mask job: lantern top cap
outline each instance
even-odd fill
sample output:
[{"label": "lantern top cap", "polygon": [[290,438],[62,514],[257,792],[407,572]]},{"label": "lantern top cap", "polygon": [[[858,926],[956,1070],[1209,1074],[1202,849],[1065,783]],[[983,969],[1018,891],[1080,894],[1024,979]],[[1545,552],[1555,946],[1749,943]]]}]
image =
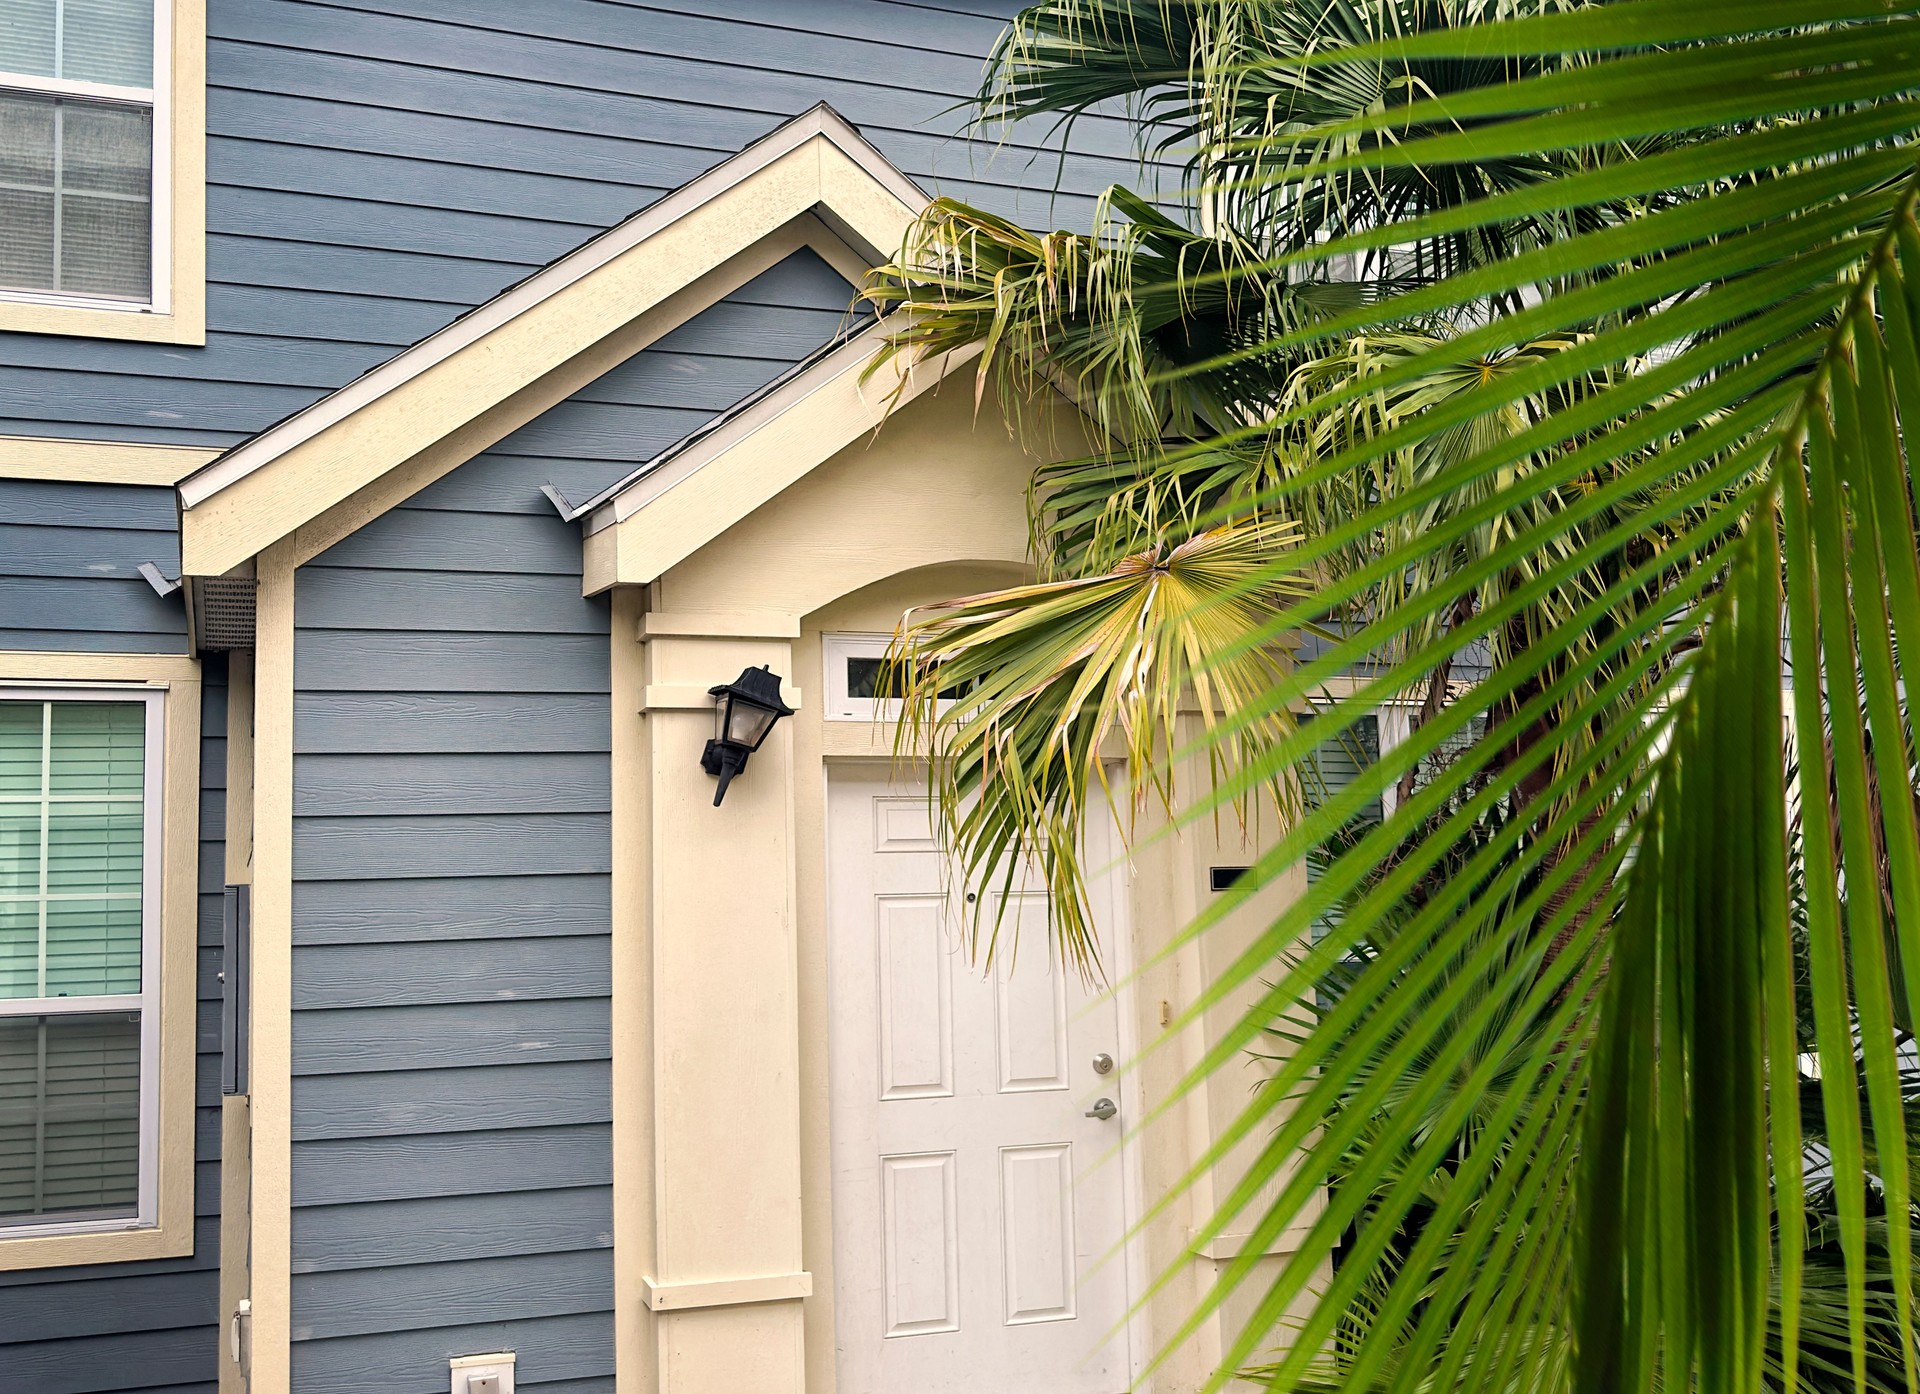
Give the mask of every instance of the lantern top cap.
[{"label": "lantern top cap", "polygon": [[783,716],[793,715],[793,709],[785,704],[780,695],[780,677],[771,673],[769,664],[758,667],[748,667],[731,683],[717,685],[709,689],[709,696],[719,698],[730,694],[747,700]]}]

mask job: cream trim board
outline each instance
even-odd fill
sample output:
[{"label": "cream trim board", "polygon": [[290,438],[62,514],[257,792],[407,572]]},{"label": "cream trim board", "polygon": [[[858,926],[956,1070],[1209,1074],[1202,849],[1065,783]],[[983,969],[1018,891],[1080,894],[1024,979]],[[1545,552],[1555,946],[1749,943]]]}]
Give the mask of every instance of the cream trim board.
[{"label": "cream trim board", "polygon": [[254,770],[250,1068],[253,1174],[250,1225],[251,1303],[250,1394],[286,1394],[290,1387],[291,1181],[292,822],[294,618],[295,569],[284,547],[274,547],[259,558],[254,691]]},{"label": "cream trim board", "polygon": [[141,682],[155,684],[200,682],[200,667],[197,661],[184,655],[96,653],[92,652],[0,651],[0,683],[60,684]]},{"label": "cream trim board", "polygon": [[611,1066],[615,1363],[630,1394],[655,1388],[643,1373],[655,1367],[655,1322],[644,1301],[630,1299],[644,1274],[652,1268],[657,1238],[653,1185],[655,1171],[652,949],[652,825],[651,818],[652,724],[635,716],[647,679],[646,651],[635,638],[644,618],[644,594],[629,587],[612,595],[610,632],[611,750],[611,845],[616,851],[611,868]]},{"label": "cream trim board", "polygon": [[154,111],[155,146],[167,152],[154,166],[155,230],[154,300],[149,307],[105,308],[99,303],[61,303],[53,297],[26,299],[0,295],[0,331],[53,334],[152,342],[199,344],[205,343],[205,0],[156,0],[156,53],[167,57],[166,82],[157,84]]},{"label": "cream trim board", "polygon": [[650,1311],[660,1312],[764,1302],[793,1301],[812,1296],[813,1287],[811,1275],[804,1271],[796,1273],[675,1283],[661,1283],[644,1275],[640,1280],[644,1302]]},{"label": "cream trim board", "polygon": [[653,582],[842,450],[881,427],[887,419],[978,355],[977,346],[909,366],[895,360],[869,380],[864,371],[893,325],[891,317],[850,340],[783,387],[608,498],[588,520],[583,588],[590,594],[609,585]]},{"label": "cream trim board", "polygon": [[151,1134],[143,1124],[143,1147],[152,1138],[154,1222],[143,1228],[114,1231],[0,1237],[0,1272],[181,1256],[193,1252],[193,1224],[196,967],[201,681],[197,663],[180,656],[0,652],[0,686],[161,692],[159,855],[157,951],[157,1031],[143,1039],[143,1049],[157,1048],[157,1083]]},{"label": "cream trim board", "polygon": [[44,437],[0,436],[0,478],[48,480],[66,482],[172,486],[219,454],[217,449]]},{"label": "cream trim board", "polygon": [[794,220],[820,210],[829,216],[837,236],[877,255],[895,246],[926,199],[835,113],[823,105],[793,121],[630,219],[320,402],[226,454],[182,483],[184,569],[195,576],[223,573],[432,446],[512,394],[593,348],[638,316]]}]

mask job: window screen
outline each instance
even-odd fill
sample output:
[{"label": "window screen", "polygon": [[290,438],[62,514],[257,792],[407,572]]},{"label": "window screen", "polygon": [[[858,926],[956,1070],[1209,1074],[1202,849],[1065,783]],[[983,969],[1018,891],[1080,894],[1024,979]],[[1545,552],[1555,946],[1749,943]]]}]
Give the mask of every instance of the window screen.
[{"label": "window screen", "polygon": [[[154,132],[154,10],[152,0],[5,0],[0,5],[0,288],[146,302],[152,296]],[[74,83],[94,89],[82,97],[71,93]]]},{"label": "window screen", "polygon": [[138,1205],[143,1016],[149,1008],[144,957],[148,706],[144,701],[0,699],[0,1223],[132,1213]]}]

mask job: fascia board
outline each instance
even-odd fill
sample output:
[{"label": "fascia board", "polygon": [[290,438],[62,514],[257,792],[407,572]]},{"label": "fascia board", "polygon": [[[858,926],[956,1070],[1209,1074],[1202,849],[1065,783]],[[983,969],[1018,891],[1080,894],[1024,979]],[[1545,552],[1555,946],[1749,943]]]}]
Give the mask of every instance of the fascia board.
[{"label": "fascia board", "polygon": [[875,260],[887,254],[928,199],[841,118],[823,104],[376,369],[181,481],[183,572],[194,575],[222,575],[520,388],[558,366],[648,308],[799,215],[831,211],[836,228]]},{"label": "fascia board", "polygon": [[884,335],[897,327],[892,317],[853,339],[759,403],[634,480],[586,519],[586,534],[603,551],[607,540],[594,535],[613,530],[612,575],[601,572],[588,585],[653,581],[865,434],[875,432],[893,412],[978,356],[978,344],[907,366],[895,360],[867,378],[866,370]]}]

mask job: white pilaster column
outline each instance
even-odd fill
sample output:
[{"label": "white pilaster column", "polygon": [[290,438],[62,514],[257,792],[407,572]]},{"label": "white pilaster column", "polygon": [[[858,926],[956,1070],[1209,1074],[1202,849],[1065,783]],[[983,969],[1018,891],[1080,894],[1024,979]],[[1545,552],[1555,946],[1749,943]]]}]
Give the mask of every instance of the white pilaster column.
[{"label": "white pilaster column", "polygon": [[648,818],[650,878],[646,894],[651,943],[652,1162],[654,1253],[640,1295],[652,1314],[657,1385],[662,1394],[803,1394],[802,1305],[811,1283],[802,1269],[793,761],[790,722],[778,725],[715,809],[715,783],[698,762],[715,720],[706,689],[761,663],[792,679],[792,648],[787,636],[647,632],[643,618]]}]

